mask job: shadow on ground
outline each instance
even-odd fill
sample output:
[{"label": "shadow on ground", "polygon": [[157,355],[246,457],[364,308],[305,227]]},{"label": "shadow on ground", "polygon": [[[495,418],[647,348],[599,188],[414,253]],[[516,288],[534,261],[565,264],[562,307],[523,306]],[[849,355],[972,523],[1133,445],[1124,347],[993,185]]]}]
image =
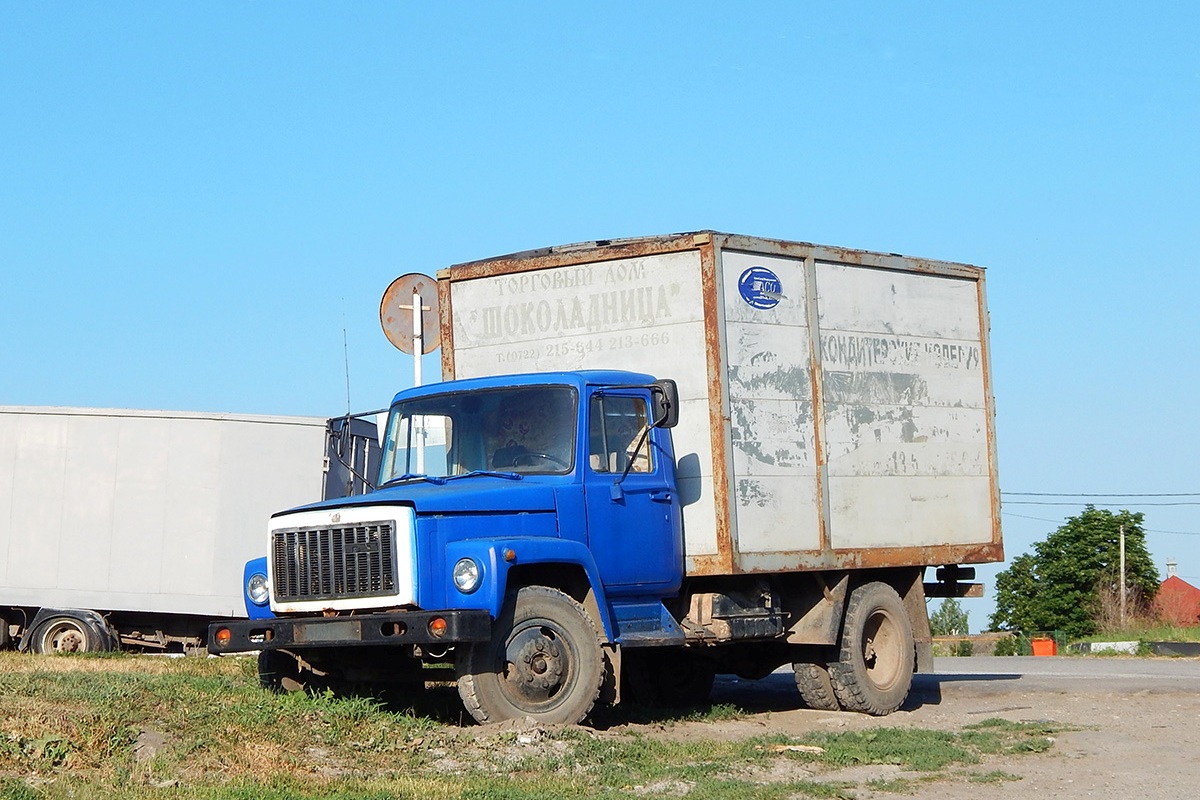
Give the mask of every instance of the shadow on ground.
[{"label": "shadow on ground", "polygon": [[[807,709],[800,697],[791,674],[781,671],[759,680],[748,680],[732,676],[718,676],[709,703],[685,708],[651,707],[625,703],[615,707],[597,708],[588,721],[591,726],[601,730],[628,725],[649,725],[733,715],[751,715]],[[439,724],[460,727],[470,727],[476,724],[463,707],[454,684],[450,682],[428,682],[424,689],[400,688],[361,692],[377,699],[387,711],[428,719]],[[925,706],[941,704],[943,685],[968,682],[1003,682],[1018,680],[1021,675],[1013,673],[944,673],[916,675],[909,695],[901,710],[913,711]]]}]

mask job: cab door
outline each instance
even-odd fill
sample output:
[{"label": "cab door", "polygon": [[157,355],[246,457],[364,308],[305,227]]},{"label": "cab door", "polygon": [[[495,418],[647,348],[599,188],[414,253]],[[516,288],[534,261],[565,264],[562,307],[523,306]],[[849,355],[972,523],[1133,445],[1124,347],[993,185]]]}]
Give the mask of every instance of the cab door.
[{"label": "cab door", "polygon": [[682,534],[679,499],[674,487],[674,464],[668,431],[651,429],[649,393],[642,391],[595,391],[588,402],[588,454],[584,477],[589,546],[609,594],[669,594],[679,586],[683,570]]}]

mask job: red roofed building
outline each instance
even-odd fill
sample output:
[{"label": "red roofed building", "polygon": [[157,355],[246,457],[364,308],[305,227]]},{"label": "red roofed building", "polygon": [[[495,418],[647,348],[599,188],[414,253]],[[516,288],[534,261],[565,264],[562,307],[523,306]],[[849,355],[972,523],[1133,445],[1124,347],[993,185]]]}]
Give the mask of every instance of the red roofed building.
[{"label": "red roofed building", "polygon": [[1175,574],[1176,565],[1173,560],[1167,563],[1169,577],[1161,584],[1154,601],[1154,606],[1163,623],[1185,626],[1200,624],[1200,589],[1186,582]]}]

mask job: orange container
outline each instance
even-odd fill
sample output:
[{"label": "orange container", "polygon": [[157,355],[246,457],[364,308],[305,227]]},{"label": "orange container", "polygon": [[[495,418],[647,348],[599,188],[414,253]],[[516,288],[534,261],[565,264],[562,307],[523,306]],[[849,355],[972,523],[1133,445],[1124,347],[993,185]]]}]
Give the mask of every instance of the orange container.
[{"label": "orange container", "polygon": [[1051,638],[1035,638],[1031,640],[1032,652],[1034,656],[1052,656],[1057,655],[1057,648],[1056,641]]}]

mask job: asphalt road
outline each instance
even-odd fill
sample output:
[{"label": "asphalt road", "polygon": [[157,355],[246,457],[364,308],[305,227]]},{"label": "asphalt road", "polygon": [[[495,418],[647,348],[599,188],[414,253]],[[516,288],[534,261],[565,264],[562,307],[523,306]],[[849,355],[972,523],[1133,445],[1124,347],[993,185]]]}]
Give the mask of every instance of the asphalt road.
[{"label": "asphalt road", "polygon": [[1200,692],[1200,660],[1122,657],[996,657],[935,658],[936,673],[917,675],[913,687],[918,694],[945,693],[985,694],[995,692],[1053,693],[1074,692],[1088,693],[1107,692],[1123,693],[1142,692]]},{"label": "asphalt road", "polygon": [[[1182,692],[1200,694],[1200,659],[1116,657],[1005,657],[935,658],[935,673],[915,675],[913,689],[905,708],[909,710],[925,705],[941,703],[945,698],[967,698],[1003,694],[1113,693],[1118,694]],[[748,681],[729,676],[719,676],[712,698],[714,702],[735,704],[750,710],[787,710],[801,707],[790,669],[785,668],[760,681]]]}]

